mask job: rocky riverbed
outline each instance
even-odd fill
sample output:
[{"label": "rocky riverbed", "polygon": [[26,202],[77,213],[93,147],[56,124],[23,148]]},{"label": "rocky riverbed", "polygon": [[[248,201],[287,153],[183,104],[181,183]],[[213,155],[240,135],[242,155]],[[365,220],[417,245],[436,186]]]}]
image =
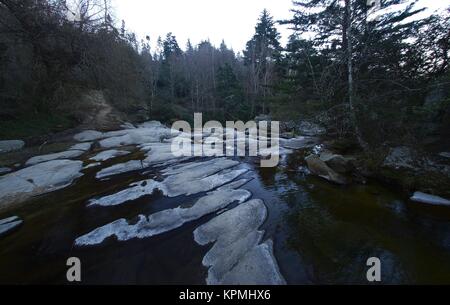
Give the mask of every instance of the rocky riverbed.
[{"label": "rocky riverbed", "polygon": [[173,156],[170,149],[175,133],[158,122],[148,122],[137,126],[126,124],[122,130],[109,132],[87,131],[74,135],[73,141],[64,145],[65,150],[30,157],[17,167],[7,164],[11,171],[5,171],[0,178],[0,227],[0,283],[65,283],[66,259],[75,256],[83,262],[83,283],[198,284],[266,284],[365,283],[366,258],[376,256],[382,258],[385,283],[450,283],[450,212],[443,198],[418,193],[410,200],[402,194],[371,181],[348,183],[355,179],[351,158],[334,154],[320,146],[320,139],[310,130],[303,136],[280,139],[281,162],[277,168],[259,168],[259,157],[230,157],[210,158]]}]

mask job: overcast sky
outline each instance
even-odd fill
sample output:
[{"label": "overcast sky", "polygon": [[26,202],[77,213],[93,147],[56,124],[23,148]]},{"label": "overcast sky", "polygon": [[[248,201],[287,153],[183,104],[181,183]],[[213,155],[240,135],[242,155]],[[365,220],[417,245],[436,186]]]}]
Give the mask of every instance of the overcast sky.
[{"label": "overcast sky", "polygon": [[[164,37],[166,33],[171,32],[176,36],[181,48],[184,49],[189,37],[194,45],[207,38],[218,47],[222,39],[236,51],[241,51],[254,32],[254,28],[258,18],[263,9],[267,8],[275,20],[291,18],[292,0],[112,0],[116,10],[115,14],[118,20],[124,19],[128,29],[137,33],[140,39],[147,35],[151,37],[152,45],[154,46],[158,36]],[[444,4],[449,5],[450,0],[421,0],[422,5],[430,6],[436,9]],[[286,27],[277,26],[282,36],[282,44],[286,42],[290,32]]]}]

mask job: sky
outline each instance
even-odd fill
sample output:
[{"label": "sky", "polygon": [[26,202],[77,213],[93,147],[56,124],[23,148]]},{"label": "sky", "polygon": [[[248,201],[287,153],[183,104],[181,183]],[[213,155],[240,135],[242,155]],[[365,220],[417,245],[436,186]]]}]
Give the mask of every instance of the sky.
[{"label": "sky", "polygon": [[[257,20],[265,7],[276,20],[288,19],[293,16],[289,9],[293,9],[292,0],[112,0],[115,8],[115,15],[118,20],[125,20],[127,29],[136,33],[140,39],[150,36],[152,46],[155,47],[158,36],[164,37],[168,32],[172,32],[177,38],[180,47],[184,49],[189,37],[194,46],[203,40],[209,39],[213,45],[219,46],[222,39],[237,52],[243,51],[247,41],[252,37]],[[429,12],[450,5],[450,0],[420,0],[419,5],[430,7]],[[276,25],[282,37],[282,44],[286,43],[291,31],[285,26]]]},{"label": "sky", "polygon": [[[219,46],[222,39],[237,52],[244,49],[246,42],[252,37],[257,20],[263,9],[267,8],[275,20],[286,19],[292,15],[290,12],[292,0],[114,0],[114,5],[116,9],[116,18],[125,20],[127,28],[137,33],[140,38],[149,35],[154,46],[159,35],[163,37],[171,31],[177,38],[180,47],[184,49],[189,37],[194,45],[209,38],[212,44]],[[289,33],[286,27],[277,26],[283,37],[283,42],[287,41]]]}]

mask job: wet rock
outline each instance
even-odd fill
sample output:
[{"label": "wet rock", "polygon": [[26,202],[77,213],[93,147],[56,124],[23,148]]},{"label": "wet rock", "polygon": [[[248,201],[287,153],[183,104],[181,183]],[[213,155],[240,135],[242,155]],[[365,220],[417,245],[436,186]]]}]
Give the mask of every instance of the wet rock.
[{"label": "wet rock", "polygon": [[220,284],[225,285],[244,285],[248,284],[255,285],[286,285],[286,282],[281,274],[273,252],[273,242],[269,240],[255,247],[242,258],[237,265],[224,276]]},{"label": "wet rock", "polygon": [[103,138],[103,133],[93,130],[86,130],[74,136],[74,139],[77,141],[81,142],[85,142],[97,140]]},{"label": "wet rock", "polygon": [[296,129],[301,135],[308,136],[320,136],[325,134],[326,133],[326,129],[316,124],[310,122],[304,121],[303,121],[298,124]]},{"label": "wet rock", "polygon": [[402,147],[391,148],[387,156],[384,161],[383,166],[386,167],[390,167],[396,169],[402,169],[400,168],[409,169],[414,169],[414,164],[415,154],[411,148],[402,146]]},{"label": "wet rock", "polygon": [[117,164],[107,168],[103,169],[96,174],[96,179],[101,179],[112,176],[130,172],[138,170],[141,170],[145,168],[143,162],[140,160],[132,160],[125,163],[123,163]]},{"label": "wet rock", "polygon": [[[157,189],[161,191],[165,195],[171,197],[176,197],[182,195],[191,195],[212,190],[217,187],[221,186],[235,179],[249,170],[245,169],[233,170],[228,170],[228,168],[236,166],[238,162],[229,160],[226,162],[219,160],[214,164],[214,160],[204,162],[190,163],[179,166],[172,167],[162,171],[163,175],[167,177],[161,182],[151,180],[147,180],[131,184],[129,188],[120,192],[95,201],[96,205],[104,205],[104,203],[111,205],[117,205],[127,201],[133,200],[146,195],[151,195]],[[124,169],[129,168],[125,164]],[[101,174],[104,178],[105,173]]]},{"label": "wet rock", "polygon": [[20,140],[9,140],[5,141],[0,141],[0,154],[2,153],[6,153],[20,150],[25,146],[25,142],[24,142]]},{"label": "wet rock", "polygon": [[83,168],[85,170],[91,168],[97,167],[101,165],[101,162],[94,162],[96,163],[92,163],[87,165]]},{"label": "wet rock", "polygon": [[415,192],[413,196],[410,198],[412,201],[429,204],[433,205],[437,205],[450,206],[450,200],[448,200],[444,198],[420,192]]},{"label": "wet rock", "polygon": [[172,143],[152,143],[144,145],[140,150],[147,151],[146,158],[143,162],[148,166],[159,164],[166,164],[164,165],[170,164],[170,161],[179,161],[187,159],[182,156],[176,156],[172,151]]},{"label": "wet rock", "polygon": [[163,182],[165,190],[164,191],[168,196],[173,197],[181,195],[190,195],[210,190],[220,186],[235,179],[248,171],[248,169],[242,169],[230,170],[239,164],[240,162],[224,158],[216,158],[208,161],[200,162],[193,162],[174,166],[162,171],[163,175],[168,177]]},{"label": "wet rock", "polygon": [[323,161],[316,155],[311,155],[306,158],[305,159],[307,163],[309,169],[313,174],[328,180],[329,181],[339,184],[344,185],[342,184],[347,184],[347,181],[345,177],[336,172],[331,168]]},{"label": "wet rock", "polygon": [[277,263],[272,253],[263,246],[259,248],[259,243],[263,236],[264,232],[258,230],[265,220],[267,216],[267,209],[262,201],[256,199],[244,203],[231,210],[224,212],[207,223],[201,226],[194,231],[194,238],[197,243],[201,245],[206,245],[210,243],[214,243],[213,247],[208,251],[203,260],[203,265],[209,268],[206,282],[211,285],[218,284],[245,284],[249,285],[260,284],[284,284],[285,282],[278,269]]},{"label": "wet rock", "polygon": [[10,168],[4,167],[0,167],[0,175],[2,175],[10,172],[13,170]]},{"label": "wet rock", "polygon": [[112,137],[104,139],[99,142],[100,146],[104,148],[111,148],[130,145],[137,145],[146,143],[159,142],[166,137],[171,137],[171,130],[167,128],[136,128],[138,129],[127,130],[127,133],[124,135]]},{"label": "wet rock", "polygon": [[[170,231],[182,226],[186,223],[200,218],[206,215],[219,211],[235,201],[241,203],[251,197],[251,193],[245,190],[235,189],[248,181],[242,180],[209,193],[205,196],[201,198],[191,207],[187,208],[179,207],[158,212],[147,217],[142,215],[139,216],[139,220],[136,224],[130,225],[124,218],[97,229],[87,234],[76,239],[75,244],[79,246],[93,245],[102,243],[105,239],[111,236],[115,236],[119,241],[123,241],[135,238],[146,238]],[[100,204],[99,200],[96,204]]]},{"label": "wet rock", "polygon": [[7,234],[11,232],[20,226],[23,222],[19,217],[15,216],[11,217],[6,219],[0,220],[0,236],[6,235]]},{"label": "wet rock", "polygon": [[37,156],[31,158],[27,161],[25,165],[28,166],[34,165],[40,163],[56,160],[69,159],[76,158],[84,154],[85,152],[81,150],[70,150],[66,151],[52,154]]},{"label": "wet rock", "polygon": [[131,153],[127,151],[117,150],[109,150],[101,152],[100,153],[90,159],[90,160],[97,161],[104,161],[112,159],[120,156],[124,156],[129,154]]},{"label": "wet rock", "polygon": [[280,139],[280,145],[285,148],[290,149],[301,149],[314,147],[318,142],[318,138],[300,136],[295,138],[289,139]]},{"label": "wet rock", "polygon": [[281,134],[280,137],[284,139],[293,139],[295,137],[295,133],[293,132],[285,132]]},{"label": "wet rock", "polygon": [[295,130],[296,126],[296,123],[293,121],[288,121],[286,122],[280,122],[280,131],[286,133],[291,133]]},{"label": "wet rock", "polygon": [[88,205],[89,207],[96,206],[115,206],[131,201],[135,200],[144,196],[153,194],[156,189],[160,186],[160,182],[149,179],[131,184],[128,188],[117,193],[96,199],[90,200]]},{"label": "wet rock", "polygon": [[439,153],[439,155],[440,157],[450,159],[450,152],[443,152]]},{"label": "wet rock", "polygon": [[167,128],[161,122],[157,121],[148,121],[143,123],[138,126],[140,128]]},{"label": "wet rock", "polygon": [[6,205],[11,203],[24,201],[30,197],[57,190],[68,186],[76,179],[80,177],[83,163],[81,161],[63,160],[56,160],[38,164],[26,168],[0,177],[0,205]]},{"label": "wet rock", "polygon": [[127,122],[125,123],[123,123],[120,127],[124,129],[133,129],[137,128],[131,123]]},{"label": "wet rock", "polygon": [[320,155],[320,159],[325,162],[328,166],[338,173],[342,174],[346,174],[354,170],[353,160],[349,158],[345,158],[344,156],[336,154],[334,154],[329,151],[323,151]]},{"label": "wet rock", "polygon": [[85,143],[80,143],[72,146],[69,150],[78,150],[83,151],[85,152],[90,150],[92,146],[93,143],[91,142],[87,142]]}]

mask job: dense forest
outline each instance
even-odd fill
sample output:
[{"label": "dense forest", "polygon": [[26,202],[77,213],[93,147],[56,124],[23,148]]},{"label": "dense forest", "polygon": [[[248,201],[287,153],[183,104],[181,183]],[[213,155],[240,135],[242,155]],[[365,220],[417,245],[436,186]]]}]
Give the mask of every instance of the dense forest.
[{"label": "dense forest", "polygon": [[[448,12],[419,19],[422,10],[415,8],[413,0],[399,8],[400,0],[382,0],[382,11],[367,5],[367,0],[294,0],[291,20],[275,21],[267,10],[263,11],[243,52],[232,51],[224,42],[218,47],[205,40],[197,45],[179,46],[175,34],[157,38],[157,49],[151,49],[151,36],[141,40],[126,28],[126,21],[119,22],[113,18],[113,10],[108,1],[80,0],[70,7],[64,0],[0,0],[0,62],[1,126],[3,130],[20,120],[53,122],[57,124],[78,124],[89,109],[81,97],[90,90],[101,90],[111,105],[134,120],[153,118],[168,122],[178,119],[192,119],[192,112],[202,112],[205,117],[220,120],[247,120],[263,113],[285,122],[304,118],[326,125],[330,135],[353,140],[365,151],[391,141],[426,146],[435,150],[450,140],[449,75],[450,19]],[[285,47],[281,45],[276,23],[288,25],[294,31]]]}]

